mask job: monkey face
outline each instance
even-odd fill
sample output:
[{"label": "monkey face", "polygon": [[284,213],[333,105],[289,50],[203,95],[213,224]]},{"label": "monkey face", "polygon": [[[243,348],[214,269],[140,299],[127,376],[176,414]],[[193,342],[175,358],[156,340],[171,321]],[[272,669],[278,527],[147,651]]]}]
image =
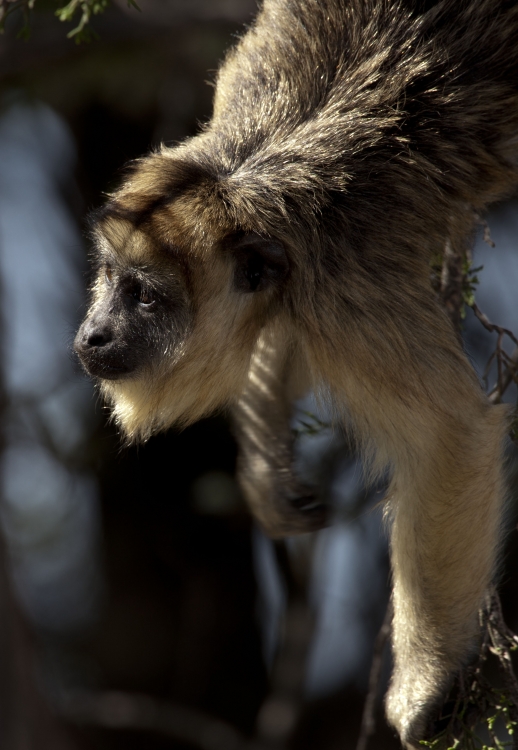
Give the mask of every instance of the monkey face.
[{"label": "monkey face", "polygon": [[286,254],[281,243],[251,232],[228,231],[219,237],[203,232],[203,240],[179,230],[174,205],[146,216],[145,222],[127,218],[119,208],[111,205],[96,222],[94,232],[97,255],[97,272],[89,311],[76,336],[74,347],[86,371],[98,380],[103,394],[111,402],[116,421],[129,439],[145,439],[153,432],[176,423],[187,424],[235,400],[241,392],[253,350],[261,329],[279,310],[283,287],[289,270]]},{"label": "monkey face", "polygon": [[154,360],[164,351],[175,352],[186,336],[192,319],[192,312],[188,295],[180,273],[170,278],[167,284],[156,272],[137,265],[127,267],[115,260],[107,259],[101,264],[95,286],[93,304],[76,337],[74,347],[85,369],[91,376],[114,381],[135,377],[153,366]]},{"label": "monkey face", "polygon": [[[95,231],[97,250],[97,272],[90,309],[75,338],[74,347],[85,369],[91,376],[105,380],[119,381],[136,378],[153,370],[157,359],[167,353],[174,359],[192,324],[192,309],[186,282],[180,264],[170,257],[166,263],[150,251],[149,242],[144,235],[127,222],[109,218],[100,222]],[[146,249],[150,257],[146,260]]]}]

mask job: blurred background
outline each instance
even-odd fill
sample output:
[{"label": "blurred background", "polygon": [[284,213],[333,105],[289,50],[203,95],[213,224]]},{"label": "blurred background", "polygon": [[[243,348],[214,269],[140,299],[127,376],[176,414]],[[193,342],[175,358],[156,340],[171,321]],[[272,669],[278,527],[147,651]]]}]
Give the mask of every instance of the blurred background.
[{"label": "blurred background", "polygon": [[[92,23],[100,39],[79,46],[65,36],[69,28],[54,18],[52,2],[43,0],[32,15],[30,39],[20,39],[21,14],[11,14],[0,42],[0,339],[1,346],[0,539],[0,746],[6,750],[277,750],[356,749],[375,640],[383,622],[389,594],[387,543],[382,521],[383,486],[366,491],[359,466],[339,430],[331,431],[309,397],[294,414],[299,469],[308,481],[317,482],[333,507],[334,524],[320,533],[273,544],[251,522],[234,479],[236,447],[224,414],[152,439],[145,446],[124,448],[90,382],[83,376],[71,352],[71,342],[85,308],[88,273],[85,217],[119,181],[123,164],[163,142],[170,144],[189,136],[211,115],[212,86],[218,62],[256,10],[253,0],[141,0],[141,13],[119,0]],[[476,302],[492,321],[518,332],[518,202],[512,199],[488,216],[494,249],[477,237],[474,265],[483,266]],[[509,448],[510,497],[500,577],[507,624],[518,630],[518,534],[516,530],[516,454]],[[467,350],[481,376],[497,341],[468,311],[464,329]],[[390,671],[390,654],[382,650],[378,639],[380,682],[376,707],[377,727],[368,747],[384,750],[400,747],[382,718],[382,696]],[[516,401],[514,385],[505,398]]]}]

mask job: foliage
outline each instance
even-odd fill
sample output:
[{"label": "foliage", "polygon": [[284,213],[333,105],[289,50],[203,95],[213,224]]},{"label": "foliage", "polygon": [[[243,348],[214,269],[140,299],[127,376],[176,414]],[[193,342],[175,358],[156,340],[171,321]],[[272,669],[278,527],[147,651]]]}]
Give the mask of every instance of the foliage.
[{"label": "foliage", "polygon": [[470,256],[466,256],[463,260],[463,281],[462,290],[463,306],[461,312],[462,319],[465,319],[466,315],[466,306],[471,307],[472,308],[475,303],[475,294],[477,286],[480,282],[477,274],[483,270],[483,266],[473,267],[473,262]]},{"label": "foliage", "polygon": [[[487,596],[486,607],[480,614],[480,626],[484,635],[477,663],[461,673],[444,705],[438,722],[442,729],[429,740],[420,742],[421,746],[434,750],[502,750],[516,747],[514,736],[518,726],[518,688],[510,653],[518,651],[518,637],[505,624],[497,595]],[[496,673],[500,673],[501,684],[495,684]]]},{"label": "foliage", "polygon": [[[99,38],[91,26],[92,16],[102,13],[109,7],[110,0],[70,0],[66,4],[55,9],[55,14],[60,21],[78,24],[68,32],[67,38],[74,39],[76,43],[91,41]],[[30,34],[30,17],[37,0],[0,0],[0,32],[4,31],[6,18],[17,10],[23,13],[23,24],[19,36],[27,39]],[[140,10],[135,0],[127,0],[128,7]]]},{"label": "foliage", "polygon": [[[453,712],[443,718],[452,723],[448,727],[429,741],[424,740],[419,743],[423,746],[432,750],[502,750],[513,747],[514,739],[513,737],[517,722],[509,716],[513,707],[506,693],[488,685],[483,691],[478,684],[472,694],[460,705],[456,705]],[[484,722],[490,737],[489,744],[480,736],[485,728],[480,721],[474,727],[471,718],[471,713],[479,711],[483,705],[487,712]],[[452,729],[456,736],[452,737]],[[502,739],[504,731],[506,738]]]}]

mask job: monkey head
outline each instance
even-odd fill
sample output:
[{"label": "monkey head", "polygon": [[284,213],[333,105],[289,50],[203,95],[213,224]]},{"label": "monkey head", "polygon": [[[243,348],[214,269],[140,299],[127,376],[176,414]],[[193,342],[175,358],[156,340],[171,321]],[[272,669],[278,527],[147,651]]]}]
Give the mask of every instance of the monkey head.
[{"label": "monkey head", "polygon": [[241,392],[258,333],[281,308],[282,292],[290,270],[284,244],[232,219],[220,195],[217,181],[191,168],[191,172],[164,153],[143,159],[126,183],[93,218],[92,227],[95,249],[95,277],[89,310],[75,338],[74,347],[86,371],[98,381],[103,394],[111,404],[116,421],[129,439],[145,439],[153,432],[176,423],[187,424],[230,402]]}]

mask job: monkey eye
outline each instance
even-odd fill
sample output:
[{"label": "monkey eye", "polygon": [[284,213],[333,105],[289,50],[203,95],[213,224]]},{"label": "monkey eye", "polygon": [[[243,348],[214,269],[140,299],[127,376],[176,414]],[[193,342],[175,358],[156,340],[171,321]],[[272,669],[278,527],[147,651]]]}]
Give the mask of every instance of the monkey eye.
[{"label": "monkey eye", "polygon": [[108,284],[112,283],[113,275],[112,268],[108,263],[105,268],[105,278]]},{"label": "monkey eye", "polygon": [[137,300],[140,305],[147,307],[149,307],[155,303],[156,299],[153,293],[150,289],[145,287],[141,284],[137,283],[132,287],[131,294],[132,297]]}]

